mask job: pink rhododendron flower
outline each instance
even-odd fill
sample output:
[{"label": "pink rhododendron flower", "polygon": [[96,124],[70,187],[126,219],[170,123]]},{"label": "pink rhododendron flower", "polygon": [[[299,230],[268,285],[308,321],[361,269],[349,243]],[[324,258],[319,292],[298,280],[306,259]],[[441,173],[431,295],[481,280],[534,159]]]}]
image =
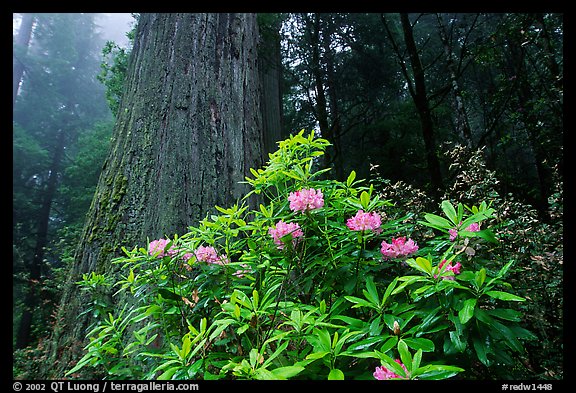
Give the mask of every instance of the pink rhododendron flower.
[{"label": "pink rhododendron flower", "polygon": [[230,261],[226,255],[218,255],[218,254],[214,247],[210,246],[205,247],[203,246],[199,246],[194,253],[194,254],[199,262],[204,262],[222,265],[227,263]]},{"label": "pink rhododendron flower", "polygon": [[[378,366],[380,367],[376,367],[376,369],[373,374],[374,378],[378,380],[387,380],[393,378],[404,378],[383,366]],[[408,372],[407,368],[401,362],[399,359],[395,359],[396,363],[400,364],[406,373]]]},{"label": "pink rhododendron flower", "polygon": [[245,269],[237,269],[235,273],[231,274],[240,278],[244,277],[244,274],[249,273],[250,273],[250,270],[246,268],[250,267],[246,264],[243,263],[239,265]]},{"label": "pink rhododendron flower", "polygon": [[304,189],[297,191],[289,193],[288,199],[290,202],[290,209],[293,211],[301,211],[303,212],[311,210],[318,209],[324,206],[323,194],[322,194],[321,190],[311,189]]},{"label": "pink rhododendron flower", "polygon": [[297,238],[301,237],[304,235],[300,227],[297,223],[286,223],[281,220],[273,227],[269,228],[268,232],[272,237],[275,243],[279,249],[283,249],[285,245],[281,238],[289,234],[293,235],[292,236],[294,246],[297,242]]},{"label": "pink rhododendron flower", "polygon": [[406,256],[415,252],[419,249],[417,244],[411,239],[406,240],[406,237],[399,237],[397,238],[392,238],[391,244],[387,244],[384,240],[381,245],[381,252],[384,257],[390,258],[394,258]]},{"label": "pink rhododendron flower", "polygon": [[150,256],[156,255],[158,252],[157,258],[161,258],[167,255],[174,255],[177,251],[171,247],[166,253],[165,249],[170,240],[166,239],[157,239],[159,240],[154,240],[149,243],[148,252]]},{"label": "pink rhododendron flower", "polygon": [[346,224],[348,228],[354,231],[360,231],[371,230],[375,231],[379,229],[381,225],[381,219],[379,215],[375,212],[371,213],[366,213],[362,210],[358,210],[358,211],[354,217],[348,219]]},{"label": "pink rhododendron flower", "polygon": [[[442,260],[438,266],[441,271],[444,270],[453,272],[455,274],[453,275],[460,274],[460,272],[461,265],[459,262],[452,266],[452,262],[448,262],[444,259],[445,260]],[[454,280],[454,276],[444,276],[443,279]],[[438,277],[438,275],[434,275],[434,279]]]},{"label": "pink rhododendron flower", "polygon": [[471,223],[466,229],[466,231],[472,232],[476,232],[480,231],[480,228],[478,223]]},{"label": "pink rhododendron flower", "polygon": [[[471,232],[476,232],[480,231],[480,227],[478,223],[472,223],[464,230]],[[449,230],[450,240],[451,241],[453,241],[457,238],[458,234],[457,228],[453,228]],[[463,224],[462,223],[461,221],[459,225]]]}]

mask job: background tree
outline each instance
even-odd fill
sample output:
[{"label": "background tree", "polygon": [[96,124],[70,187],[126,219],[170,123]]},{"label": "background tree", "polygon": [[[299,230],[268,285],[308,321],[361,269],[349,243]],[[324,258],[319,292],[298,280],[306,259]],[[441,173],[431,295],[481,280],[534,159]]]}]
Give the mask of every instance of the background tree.
[{"label": "background tree", "polygon": [[82,349],[82,341],[90,322],[89,316],[78,318],[84,304],[75,284],[84,273],[92,271],[114,271],[109,259],[120,254],[122,246],[131,247],[136,244],[146,247],[148,239],[170,236],[181,232],[204,217],[212,206],[232,204],[244,195],[245,189],[241,183],[250,167],[258,167],[262,162],[263,149],[260,82],[257,57],[259,37],[256,14],[142,14],[139,20],[110,152],[105,164],[91,207],[69,279],[66,285],[59,314],[59,322],[54,331],[48,364],[58,356],[59,366],[46,371],[49,376],[61,376]]},{"label": "background tree", "polygon": [[49,316],[49,307],[41,303],[53,300],[44,286],[44,280],[52,275],[52,267],[59,265],[59,256],[49,251],[56,239],[56,231],[62,225],[63,211],[58,191],[64,169],[74,158],[76,141],[82,129],[88,129],[94,121],[110,119],[110,113],[104,101],[99,101],[97,97],[103,97],[103,87],[92,77],[99,64],[99,42],[94,30],[94,14],[36,14],[33,34],[28,32],[30,15],[23,15],[21,27],[27,37],[31,35],[26,56],[19,58],[19,62],[26,70],[14,107],[14,131],[15,141],[13,149],[15,157],[13,184],[13,202],[14,268],[16,280],[14,285],[15,341],[16,348],[22,348],[33,342],[39,334],[34,329],[46,330],[46,320]]},{"label": "background tree", "polygon": [[18,93],[24,72],[25,57],[27,52],[31,37],[34,21],[34,14],[22,14],[21,17],[20,26],[14,43],[13,58],[13,106],[14,106]]}]

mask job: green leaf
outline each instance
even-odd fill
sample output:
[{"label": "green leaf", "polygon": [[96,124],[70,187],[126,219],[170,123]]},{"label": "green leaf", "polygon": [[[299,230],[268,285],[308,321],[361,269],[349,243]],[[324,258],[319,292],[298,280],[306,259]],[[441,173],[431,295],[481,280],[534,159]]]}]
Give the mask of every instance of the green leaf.
[{"label": "green leaf", "polygon": [[450,340],[454,346],[459,352],[463,352],[465,350],[466,346],[466,341],[462,341],[460,335],[455,331],[450,331],[449,334]]},{"label": "green leaf", "polygon": [[269,356],[263,364],[263,367],[266,367],[271,364],[273,360],[283,352],[289,344],[290,343],[289,341],[285,341],[284,343],[279,346],[278,347],[273,354]]},{"label": "green leaf", "polygon": [[491,364],[490,360],[488,359],[487,354],[489,352],[489,348],[482,340],[475,338],[473,338],[473,346],[477,355],[478,359],[485,365],[489,367]]},{"label": "green leaf", "polygon": [[485,229],[477,232],[472,232],[477,236],[485,240],[496,244],[499,242],[494,233],[490,230],[489,229]]},{"label": "green leaf", "polygon": [[319,310],[321,314],[325,314],[326,312],[326,303],[324,299],[322,300],[321,301],[319,305]]},{"label": "green leaf", "polygon": [[399,340],[397,347],[400,355],[400,358],[403,364],[407,367],[408,371],[410,371],[409,367],[411,367],[412,363],[412,355],[411,355],[407,345],[403,340]]},{"label": "green leaf", "polygon": [[364,299],[359,298],[352,296],[344,296],[345,299],[356,304],[351,308],[358,308],[362,306],[370,308],[378,309],[378,306],[371,303]]},{"label": "green leaf", "polygon": [[182,340],[182,350],[180,351],[180,355],[182,359],[185,359],[190,352],[191,348],[191,343],[189,335],[188,334],[184,336]]},{"label": "green leaf", "polygon": [[439,229],[449,229],[454,227],[454,226],[451,222],[444,218],[435,214],[427,213],[424,217],[432,227]]},{"label": "green leaf", "polygon": [[521,312],[515,310],[509,309],[496,309],[492,310],[487,310],[487,313],[492,316],[502,319],[515,322],[519,322],[521,320],[522,314]]},{"label": "green leaf", "polygon": [[319,359],[324,357],[325,356],[331,352],[328,351],[323,351],[319,352],[314,352],[306,356],[306,359],[313,360]]},{"label": "green leaf", "polygon": [[354,351],[363,351],[370,348],[371,347],[375,344],[381,342],[382,342],[383,337],[381,336],[374,336],[360,341],[353,344],[348,347],[346,353],[351,353]]},{"label": "green leaf", "polygon": [[170,380],[175,373],[181,368],[180,366],[176,366],[168,369],[156,378],[159,380]]},{"label": "green leaf", "polygon": [[417,270],[425,273],[429,275],[431,274],[432,266],[430,261],[422,257],[418,257],[415,259],[411,258],[406,260],[406,263],[410,266]]},{"label": "green leaf", "polygon": [[328,376],[328,380],[344,380],[344,374],[341,370],[334,368],[335,369],[331,369],[329,374]]},{"label": "green leaf", "polygon": [[457,218],[455,222],[458,223],[462,221],[463,215],[463,211],[464,209],[462,203],[459,203],[458,206]]},{"label": "green leaf", "polygon": [[259,368],[255,371],[254,375],[255,379],[260,380],[274,380],[279,378],[273,373],[265,368]]},{"label": "green leaf", "polygon": [[465,371],[464,369],[458,367],[445,365],[435,365],[429,364],[416,370],[413,370],[411,375],[414,377],[417,376],[423,380],[440,380],[449,378],[455,375],[460,372]]},{"label": "green leaf", "polygon": [[93,356],[94,356],[92,352],[89,352],[83,356],[78,362],[75,367],[74,367],[65,374],[65,376],[67,376],[74,373],[93,361],[96,360]]},{"label": "green leaf", "polygon": [[254,369],[258,360],[259,354],[257,349],[256,348],[252,348],[249,353],[249,358],[250,364]]},{"label": "green leaf", "polygon": [[253,290],[253,298],[252,303],[254,310],[256,310],[258,309],[259,295],[257,290]]},{"label": "green leaf", "polygon": [[420,349],[425,352],[430,352],[434,351],[435,347],[434,343],[432,340],[424,338],[414,338],[408,337],[403,339],[404,342],[411,348],[415,350],[420,350]]},{"label": "green leaf", "polygon": [[402,366],[389,356],[384,353],[378,351],[374,351],[374,352],[378,357],[386,368],[391,371],[400,376],[406,376],[406,374]]},{"label": "green leaf", "polygon": [[497,291],[487,291],[486,294],[487,295],[493,298],[494,298],[507,301],[524,301],[527,299],[508,293],[509,292]]},{"label": "green leaf", "polygon": [[363,289],[363,292],[366,298],[367,299],[377,307],[379,306],[380,301],[378,292],[376,287],[371,276],[368,276],[366,280],[366,285],[367,291]]},{"label": "green leaf", "polygon": [[415,354],[413,358],[412,363],[410,370],[415,370],[419,368],[421,362],[422,356],[423,351],[420,348]]},{"label": "green leaf", "polygon": [[388,351],[396,345],[398,341],[398,336],[391,336],[382,346],[379,351],[384,353]]},{"label": "green leaf", "polygon": [[386,290],[382,299],[381,305],[384,305],[394,289],[398,281],[398,280],[396,277],[388,286]]},{"label": "green leaf", "polygon": [[455,227],[456,226],[457,226],[459,222],[458,220],[456,211],[452,204],[448,201],[446,200],[441,203],[441,207],[445,215],[451,220]]},{"label": "green leaf", "polygon": [[476,305],[477,301],[477,299],[467,299],[464,303],[462,308],[459,312],[458,315],[461,323],[464,324],[468,322],[472,317],[474,314],[474,309]]},{"label": "green leaf", "polygon": [[483,268],[480,269],[480,270],[475,273],[475,280],[476,286],[479,290],[481,288],[485,281],[486,277],[486,270]]},{"label": "green leaf", "polygon": [[370,197],[368,193],[365,191],[363,191],[360,196],[360,200],[362,207],[366,210],[368,209]]},{"label": "green leaf", "polygon": [[299,366],[287,366],[283,367],[280,367],[270,371],[277,379],[282,380],[287,379],[293,377],[297,375],[304,370],[305,370],[305,367]]},{"label": "green leaf", "polygon": [[348,187],[350,187],[355,179],[356,177],[356,173],[353,169],[347,179],[346,183]]}]

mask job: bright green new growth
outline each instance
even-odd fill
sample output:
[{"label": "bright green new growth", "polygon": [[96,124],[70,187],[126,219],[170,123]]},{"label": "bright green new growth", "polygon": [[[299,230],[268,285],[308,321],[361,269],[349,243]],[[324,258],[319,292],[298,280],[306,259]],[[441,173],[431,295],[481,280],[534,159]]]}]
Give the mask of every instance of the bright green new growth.
[{"label": "bright green new growth", "polygon": [[[364,186],[353,171],[345,183],[324,178],[329,170],[313,171],[329,142],[301,132],[280,143],[265,168],[250,171],[254,177],[246,179],[263,201],[253,212],[242,202],[229,208],[215,207],[219,211],[166,245],[164,256],[150,255],[146,247],[125,250],[126,256],[115,260],[125,274],[111,286],[110,279],[91,272],[78,284],[95,294],[93,306],[87,310],[98,318],[88,333],[87,354],[66,374],[73,377],[90,366],[97,377],[128,379],[374,379],[375,368],[382,366],[404,379],[446,379],[467,371],[478,361],[488,367],[497,364],[512,364],[516,355],[524,351],[522,341],[534,336],[520,325],[522,314],[511,307],[524,299],[515,295],[504,279],[513,262],[502,263],[499,269],[473,268],[476,264],[468,263],[474,242],[498,241],[487,226],[495,211],[484,204],[466,209],[446,201],[441,206],[446,218],[428,213],[420,223],[436,231],[434,237],[420,240],[419,252],[409,258],[383,259],[380,249],[381,242],[392,237],[413,235],[415,228],[406,223],[409,212],[394,220],[386,219],[388,209],[400,209],[390,201],[380,199],[371,185]],[[311,211],[295,212],[289,209],[288,194],[308,187],[323,191],[324,206]],[[304,235],[292,244],[288,238],[283,249],[278,248],[267,230],[280,220],[298,224]],[[345,222],[360,210],[379,213],[383,220],[379,231],[351,231]],[[449,240],[447,230],[462,222],[462,229],[481,222],[485,228],[478,232],[461,231],[463,242]],[[224,258],[222,263],[206,263],[193,253],[200,247],[208,246]],[[123,299],[120,313],[103,303],[107,290]],[[441,267],[443,262],[463,264],[459,272]]]}]

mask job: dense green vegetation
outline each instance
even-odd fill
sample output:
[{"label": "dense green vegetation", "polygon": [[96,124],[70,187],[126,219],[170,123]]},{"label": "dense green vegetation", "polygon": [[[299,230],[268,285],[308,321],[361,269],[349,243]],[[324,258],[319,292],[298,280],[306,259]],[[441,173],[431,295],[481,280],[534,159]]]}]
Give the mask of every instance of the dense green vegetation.
[{"label": "dense green vegetation", "polygon": [[[280,33],[283,141],[267,163],[247,180],[262,203],[254,212],[241,203],[220,207],[188,233],[167,234],[166,250],[149,253],[148,244],[135,245],[116,260],[120,277],[111,277],[92,272],[79,283],[92,305],[84,311],[95,315],[86,356],[70,369],[70,376],[120,378],[234,378],[373,379],[374,368],[381,365],[403,377],[405,371],[392,360],[399,358],[412,377],[470,379],[562,379],[563,367],[563,15],[554,13],[453,13],[401,14],[292,13],[259,15],[261,34]],[[99,39],[95,32],[95,14],[34,14],[30,40],[14,40],[14,62],[24,70],[16,85],[13,114],[13,312],[14,378],[33,378],[42,361],[64,279],[71,264],[112,135],[131,50]],[[303,214],[290,208],[289,194],[304,189],[322,190],[324,204]],[[405,235],[420,246],[414,254],[389,259],[380,250],[382,242]],[[345,223],[360,210],[378,213],[382,220],[377,232],[351,230]],[[304,234],[297,243],[285,236],[283,250],[268,231],[281,221],[297,223]],[[209,247],[227,259],[202,260],[198,247]],[[109,299],[131,298],[123,309],[113,309]],[[461,264],[458,273],[439,266],[445,266]],[[315,135],[297,134],[300,129],[315,130]],[[454,228],[461,232],[451,241]]]}]

